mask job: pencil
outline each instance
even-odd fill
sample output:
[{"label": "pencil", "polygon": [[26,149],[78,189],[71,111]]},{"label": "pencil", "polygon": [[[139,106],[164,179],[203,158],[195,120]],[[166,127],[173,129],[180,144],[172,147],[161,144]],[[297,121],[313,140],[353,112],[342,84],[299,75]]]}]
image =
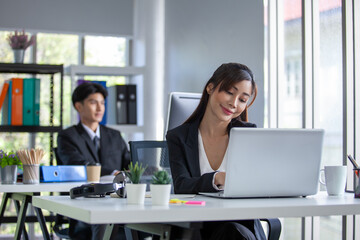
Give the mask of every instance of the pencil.
[{"label": "pencil", "polygon": [[353,165],[355,169],[358,169],[359,167],[354,158],[353,158],[349,153],[348,158]]}]

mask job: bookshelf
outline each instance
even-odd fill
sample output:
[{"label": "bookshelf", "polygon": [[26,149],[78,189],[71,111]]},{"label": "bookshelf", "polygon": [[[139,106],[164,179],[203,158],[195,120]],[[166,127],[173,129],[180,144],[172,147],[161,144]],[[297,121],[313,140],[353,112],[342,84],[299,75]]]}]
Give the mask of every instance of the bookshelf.
[{"label": "bookshelf", "polygon": [[[0,63],[0,73],[27,74],[38,75],[40,74],[45,75],[49,75],[50,87],[49,92],[50,90],[49,108],[50,106],[49,124],[45,126],[26,126],[0,125],[0,132],[23,132],[34,133],[41,132],[50,133],[50,165],[53,165],[53,155],[52,150],[54,146],[54,134],[62,129],[63,123],[63,113],[62,115],[63,107],[63,65],[53,65],[31,64],[9,63]],[[60,74],[60,125],[54,125],[54,74]]]},{"label": "bookshelf", "polygon": [[[104,67],[77,65],[71,65],[66,67],[64,71],[67,76],[68,74],[71,78],[72,90],[75,89],[76,81],[78,77],[87,76],[125,76],[131,78],[144,75],[144,67],[136,67],[132,66],[124,67]],[[116,129],[129,136],[130,135],[136,133],[143,133],[143,126],[142,121],[139,121],[139,114],[138,116],[138,124],[136,125],[123,124],[117,125],[106,125],[111,128]],[[143,104],[140,103],[142,98],[139,95],[142,95],[142,89],[138,87],[137,93],[138,91],[138,98],[137,105],[140,112],[141,112]],[[77,115],[75,110],[73,108],[71,115],[72,123],[76,125],[75,119],[77,119]]]}]

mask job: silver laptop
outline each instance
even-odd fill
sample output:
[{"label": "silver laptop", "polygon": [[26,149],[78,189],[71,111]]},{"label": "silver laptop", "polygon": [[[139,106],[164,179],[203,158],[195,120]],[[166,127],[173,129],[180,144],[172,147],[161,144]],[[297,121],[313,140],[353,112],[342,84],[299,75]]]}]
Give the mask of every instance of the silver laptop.
[{"label": "silver laptop", "polygon": [[224,190],[216,193],[200,193],[208,196],[228,198],[269,197],[293,197],[313,195],[317,193],[318,189],[319,175],[322,152],[324,130],[318,129],[271,129],[249,128],[232,128],[230,132],[230,137],[227,152],[226,176]]}]

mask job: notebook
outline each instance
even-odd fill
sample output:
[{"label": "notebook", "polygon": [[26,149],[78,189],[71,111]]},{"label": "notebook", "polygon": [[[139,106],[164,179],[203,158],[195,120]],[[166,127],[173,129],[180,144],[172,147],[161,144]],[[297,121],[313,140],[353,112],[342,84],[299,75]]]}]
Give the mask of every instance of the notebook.
[{"label": "notebook", "polygon": [[271,197],[295,197],[312,195],[316,194],[318,190],[319,176],[323,142],[324,130],[318,129],[271,129],[249,128],[232,128],[230,132],[229,143],[226,155],[227,159],[226,172],[226,176],[224,190],[216,193],[199,193],[208,196],[227,198]]}]

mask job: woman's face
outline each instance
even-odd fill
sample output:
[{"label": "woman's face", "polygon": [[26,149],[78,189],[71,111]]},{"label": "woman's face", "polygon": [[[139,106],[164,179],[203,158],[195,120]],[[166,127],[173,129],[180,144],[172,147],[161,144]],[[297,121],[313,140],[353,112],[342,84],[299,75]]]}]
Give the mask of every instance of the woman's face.
[{"label": "woman's face", "polygon": [[252,88],[251,81],[245,80],[239,82],[234,85],[228,90],[226,90],[219,92],[219,88],[220,84],[214,89],[212,84],[208,84],[207,91],[209,94],[209,101],[207,107],[207,111],[218,119],[218,120],[223,121],[230,122],[232,119],[237,117],[244,111],[251,96]]}]

